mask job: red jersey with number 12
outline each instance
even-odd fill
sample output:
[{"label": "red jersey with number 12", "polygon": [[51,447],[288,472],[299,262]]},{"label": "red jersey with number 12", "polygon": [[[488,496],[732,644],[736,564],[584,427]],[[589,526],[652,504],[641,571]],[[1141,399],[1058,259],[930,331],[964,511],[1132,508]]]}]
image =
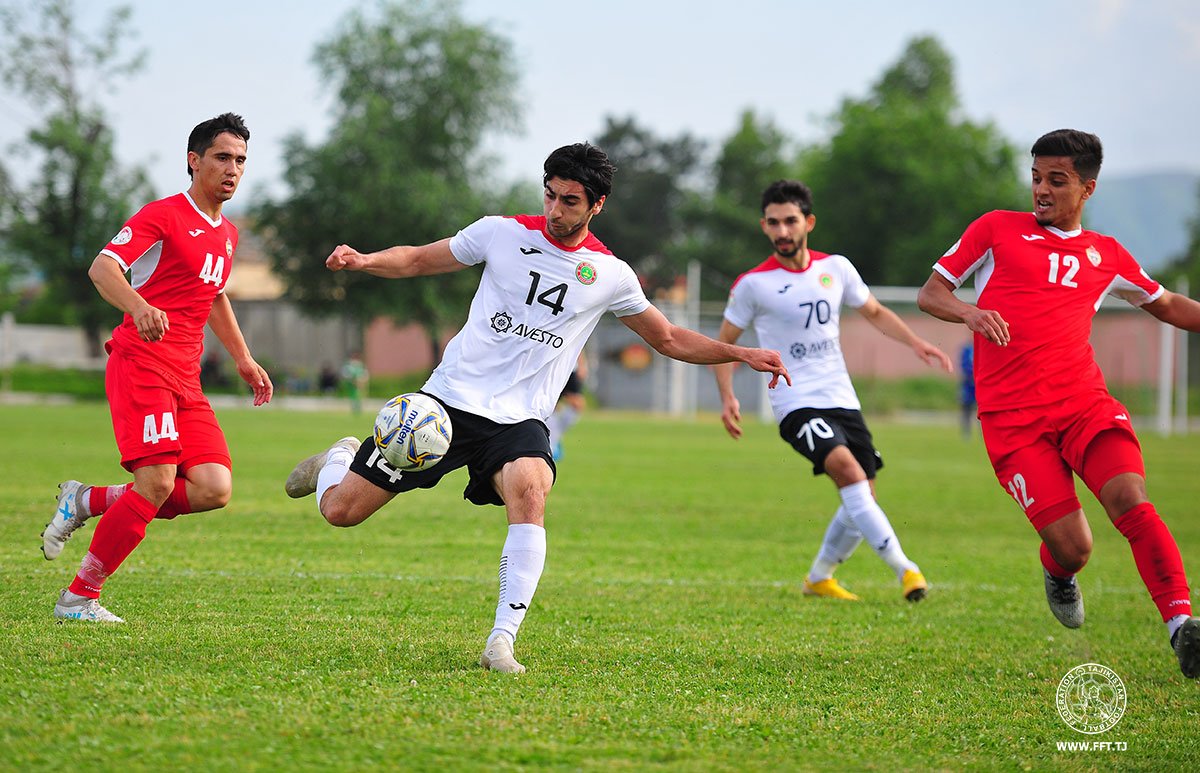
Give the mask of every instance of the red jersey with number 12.
[{"label": "red jersey with number 12", "polygon": [[230,275],[238,238],[237,228],[225,218],[211,219],[198,209],[186,192],[147,204],[131,218],[101,253],[115,259],[123,270],[131,272],[131,286],[151,305],[167,313],[169,328],[163,338],[155,343],[142,341],[129,314],[115,330],[107,348],[137,357],[147,357],[159,363],[175,375],[187,378],[198,377],[206,323],[217,295],[223,291]]},{"label": "red jersey with number 12", "polygon": [[1106,387],[1089,340],[1093,318],[1106,294],[1112,293],[1137,307],[1161,297],[1164,288],[1148,276],[1127,250],[1113,238],[1083,229],[1071,232],[1039,225],[1032,213],[993,211],[974,221],[955,245],[935,264],[934,269],[958,288],[974,272],[979,308],[997,311],[1009,325],[1011,340],[1006,347],[997,346],[975,333],[975,379],[979,412],[1053,404]]}]

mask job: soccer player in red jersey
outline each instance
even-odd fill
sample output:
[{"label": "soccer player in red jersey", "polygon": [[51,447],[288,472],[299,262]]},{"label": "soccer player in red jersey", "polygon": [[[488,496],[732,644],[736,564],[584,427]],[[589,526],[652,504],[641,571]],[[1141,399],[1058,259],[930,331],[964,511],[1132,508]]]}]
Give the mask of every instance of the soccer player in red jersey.
[{"label": "soccer player in red jersey", "polygon": [[[1089,560],[1093,538],[1074,488],[1073,472],[1083,481],[1130,544],[1138,570],[1165,623],[1184,676],[1200,677],[1200,618],[1192,616],[1189,590],[1178,546],[1147,496],[1143,457],[1126,408],[1109,394],[1089,341],[1092,320],[1106,293],[1113,293],[1164,322],[1189,331],[1200,332],[1200,302],[1169,291],[1148,276],[1126,249],[1113,238],[1082,229],[1082,212],[1096,185],[1103,154],[1098,136],[1064,128],[1044,135],[1032,146],[1033,213],[994,211],[979,217],[936,264],[918,299],[921,309],[940,319],[964,323],[974,334],[976,395],[983,438],[1000,485],[1015,499],[1043,540],[1040,553],[1048,602],[1056,618],[1066,627],[1077,628],[1084,622],[1082,595],[1074,577]],[[959,300],[951,292],[975,273],[976,306]]]},{"label": "soccer player in red jersey", "polygon": [[234,195],[244,170],[249,132],[240,116],[227,113],[197,125],[188,137],[187,162],[191,185],[187,191],[146,205],[134,215],[95,259],[88,273],[103,298],[126,314],[105,347],[109,355],[106,371],[106,390],[122,466],[133,474],[133,482],[110,486],[87,486],[75,480],[61,483],[56,513],[42,534],[45,559],[58,557],[67,538],[91,516],[101,516],[76,578],[60,595],[54,609],[55,618],[99,622],[124,622],[97,602],[104,582],[141,541],[151,520],[224,507],[230,499],[232,483],[230,453],[214,412],[202,392],[199,377],[206,322],[233,358],[241,378],[252,388],[254,406],[268,403],[274,390],[269,376],[251,355],[224,290],[230,275],[239,232],[222,214],[222,205]]}]

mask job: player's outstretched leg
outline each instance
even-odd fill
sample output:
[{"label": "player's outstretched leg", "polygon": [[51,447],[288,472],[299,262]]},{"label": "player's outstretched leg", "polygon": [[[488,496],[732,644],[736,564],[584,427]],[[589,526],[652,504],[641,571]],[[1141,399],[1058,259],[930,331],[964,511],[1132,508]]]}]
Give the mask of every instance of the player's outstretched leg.
[{"label": "player's outstretched leg", "polygon": [[102,606],[96,598],[91,598],[73,593],[68,589],[63,589],[54,608],[54,617],[60,621],[71,620],[86,622],[124,623],[125,621]]},{"label": "player's outstretched leg", "polygon": [[358,452],[361,442],[357,437],[348,436],[338,440],[326,450],[308,457],[298,463],[290,473],[285,483],[285,490],[288,496],[294,498],[304,497],[315,492],[317,488],[319,474],[329,454],[336,449],[343,448],[349,451],[352,456]]},{"label": "player's outstretched leg", "polygon": [[1044,583],[1047,602],[1056,619],[1064,626],[1070,628],[1078,628],[1082,626],[1085,617],[1081,591],[1074,576],[1064,578],[1056,577],[1044,568]]},{"label": "player's outstretched leg", "polygon": [[1171,639],[1173,649],[1177,657],[1182,672],[1185,677],[1193,679],[1200,677],[1200,617],[1190,616],[1175,632]]},{"label": "player's outstretched leg", "polygon": [[906,556],[901,546],[900,541],[886,515],[874,498],[869,481],[865,480],[839,488],[839,493],[843,506],[857,529],[876,553],[895,573],[902,586],[902,593],[905,599],[912,602],[920,601],[927,595],[928,583],[917,565]]},{"label": "player's outstretched leg", "polygon": [[41,534],[43,540],[42,551],[46,560],[54,560],[60,555],[66,542],[75,530],[82,526],[90,514],[87,510],[86,492],[89,487],[79,481],[69,480],[59,484],[56,509],[54,515]]}]

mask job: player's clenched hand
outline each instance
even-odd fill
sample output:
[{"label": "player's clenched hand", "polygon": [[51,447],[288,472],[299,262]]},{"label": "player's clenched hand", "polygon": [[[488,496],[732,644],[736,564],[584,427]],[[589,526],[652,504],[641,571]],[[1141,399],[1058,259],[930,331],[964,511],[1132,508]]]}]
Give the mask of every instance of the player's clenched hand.
[{"label": "player's clenched hand", "polygon": [[341,244],[334,249],[326,260],[326,265],[331,271],[348,270],[359,270],[365,263],[365,257],[359,252],[346,244]]},{"label": "player's clenched hand", "polygon": [[728,434],[735,440],[739,438],[742,434],[742,430],[740,426],[740,404],[736,397],[731,397],[727,400],[723,401],[721,419]]},{"label": "player's clenched hand", "polygon": [[143,341],[154,342],[161,340],[169,328],[167,313],[149,304],[145,304],[130,313],[140,337]]},{"label": "player's clenched hand", "polygon": [[770,389],[775,388],[781,376],[790,387],[792,382],[789,374],[778,352],[764,349],[749,349],[749,355],[744,361],[752,368],[757,371],[774,374],[768,385]]},{"label": "player's clenched hand", "polygon": [[1001,346],[1006,346],[1010,340],[1009,326],[997,311],[977,308],[963,315],[965,325],[971,330],[982,335],[988,340]]},{"label": "player's clenched hand", "polygon": [[247,359],[237,363],[237,368],[239,375],[252,389],[254,398],[253,405],[259,406],[269,402],[273,394],[273,385],[267,372],[254,359]]},{"label": "player's clenched hand", "polygon": [[931,366],[938,364],[948,373],[953,373],[953,365],[951,359],[940,349],[927,341],[919,339],[913,345],[913,350],[922,361]]}]

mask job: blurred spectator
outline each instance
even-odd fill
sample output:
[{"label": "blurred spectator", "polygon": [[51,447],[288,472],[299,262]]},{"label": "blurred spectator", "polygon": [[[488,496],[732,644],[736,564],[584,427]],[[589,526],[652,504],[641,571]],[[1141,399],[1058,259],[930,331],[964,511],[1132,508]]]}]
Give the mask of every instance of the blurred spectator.
[{"label": "blurred spectator", "polygon": [[337,390],[339,379],[339,374],[330,363],[324,363],[320,371],[318,377],[318,386],[319,390],[322,395],[334,395]]},{"label": "blurred spectator", "polygon": [[975,387],[973,372],[973,345],[969,339],[963,346],[960,352],[960,372],[961,376],[959,393],[961,426],[964,439],[969,439],[972,434],[972,426],[976,417],[975,408],[976,404]]},{"label": "blurred spectator", "polygon": [[352,413],[357,414],[361,413],[363,396],[367,393],[369,382],[369,375],[362,358],[361,352],[356,351],[351,353],[349,360],[343,366],[341,372],[343,387],[351,403]]}]

